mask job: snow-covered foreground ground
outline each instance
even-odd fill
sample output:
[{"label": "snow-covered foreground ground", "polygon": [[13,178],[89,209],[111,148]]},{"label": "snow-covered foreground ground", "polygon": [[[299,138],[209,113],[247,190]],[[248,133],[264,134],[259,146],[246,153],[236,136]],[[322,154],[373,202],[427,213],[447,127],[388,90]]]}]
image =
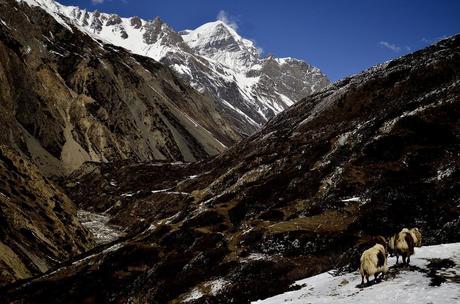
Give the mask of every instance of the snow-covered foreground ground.
[{"label": "snow-covered foreground ground", "polygon": [[[254,303],[262,304],[289,303],[293,304],[320,303],[383,303],[387,304],[416,303],[460,303],[460,284],[459,280],[460,272],[460,243],[454,243],[431,246],[426,246],[415,249],[415,254],[411,259],[411,265],[418,267],[401,268],[399,272],[394,269],[389,270],[397,275],[394,277],[390,276],[381,282],[364,288],[357,287],[361,282],[360,274],[355,272],[333,277],[330,273],[323,273],[316,276],[297,281],[295,284],[303,286],[301,289],[284,293],[265,300],[260,300]],[[436,271],[447,280],[439,286],[430,286],[431,280],[425,271],[429,270],[428,265],[431,259],[451,259],[456,266]],[[389,258],[389,267],[395,266],[395,258]]]}]

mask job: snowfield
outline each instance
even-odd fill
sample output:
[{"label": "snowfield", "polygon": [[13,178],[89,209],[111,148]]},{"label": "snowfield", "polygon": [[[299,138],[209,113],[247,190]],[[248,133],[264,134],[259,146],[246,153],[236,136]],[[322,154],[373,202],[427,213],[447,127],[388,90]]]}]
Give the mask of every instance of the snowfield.
[{"label": "snowfield", "polygon": [[[460,243],[454,243],[431,246],[426,246],[419,248],[415,248],[415,255],[411,257],[411,268],[393,267],[397,259],[389,257],[390,275],[381,282],[362,288],[357,287],[361,282],[360,273],[356,272],[335,276],[330,272],[323,273],[312,277],[297,281],[295,285],[303,286],[301,289],[284,293],[264,300],[260,300],[252,303],[264,304],[287,303],[295,304],[338,303],[383,303],[387,304],[416,303],[460,303]],[[455,266],[439,269],[435,273],[446,280],[439,286],[430,286],[432,278],[428,276],[430,261],[433,259],[448,259],[454,262]]]}]

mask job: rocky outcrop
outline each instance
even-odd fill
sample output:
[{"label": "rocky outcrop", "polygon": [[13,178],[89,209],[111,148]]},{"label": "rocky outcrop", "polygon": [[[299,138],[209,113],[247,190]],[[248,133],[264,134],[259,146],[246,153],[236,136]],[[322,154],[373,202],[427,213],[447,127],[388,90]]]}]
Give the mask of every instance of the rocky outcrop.
[{"label": "rocky outcrop", "polygon": [[[129,227],[128,236],[79,260],[61,266],[52,274],[3,290],[5,300],[60,302],[71,301],[101,302],[243,303],[285,291],[294,280],[340,266],[354,267],[359,259],[359,251],[372,241],[372,236],[378,234],[389,235],[403,227],[417,226],[422,229],[426,244],[460,241],[458,198],[459,196],[460,36],[455,36],[418,52],[381,65],[332,85],[328,89],[304,99],[271,120],[265,128],[213,159],[192,164],[142,163],[88,164],[64,182],[72,198],[87,209],[106,210],[117,224]],[[93,190],[104,193],[104,200],[87,194]]]},{"label": "rocky outcrop", "polygon": [[[46,175],[65,175],[76,169],[85,161],[113,161],[127,158],[139,161],[153,160],[190,161],[202,159],[221,152],[241,137],[232,128],[230,123],[221,116],[213,99],[199,93],[179,80],[169,69],[151,59],[132,54],[123,49],[100,43],[81,31],[54,18],[41,8],[22,2],[3,0],[0,4],[0,85],[2,89],[0,93],[1,120],[4,130],[0,136],[0,142],[14,148],[21,156],[30,160]],[[107,22],[118,23],[119,19],[111,15]],[[99,24],[93,18],[88,24]],[[55,2],[48,1],[49,6]]]}]

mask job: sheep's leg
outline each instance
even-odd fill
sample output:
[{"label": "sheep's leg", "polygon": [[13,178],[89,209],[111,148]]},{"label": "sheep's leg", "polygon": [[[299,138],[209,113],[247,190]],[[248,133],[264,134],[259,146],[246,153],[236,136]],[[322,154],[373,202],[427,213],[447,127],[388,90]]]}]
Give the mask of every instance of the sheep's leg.
[{"label": "sheep's leg", "polygon": [[379,273],[378,272],[374,274],[374,283],[377,283]]},{"label": "sheep's leg", "polygon": [[410,255],[408,255],[407,260],[407,265],[409,265],[410,261]]},{"label": "sheep's leg", "polygon": [[364,286],[364,275],[361,275],[362,279],[361,284],[361,286]]},{"label": "sheep's leg", "polygon": [[404,254],[402,255],[403,265],[406,265],[406,256]]},{"label": "sheep's leg", "polygon": [[366,277],[367,285],[371,284],[370,283],[369,281],[369,277],[367,274]]}]

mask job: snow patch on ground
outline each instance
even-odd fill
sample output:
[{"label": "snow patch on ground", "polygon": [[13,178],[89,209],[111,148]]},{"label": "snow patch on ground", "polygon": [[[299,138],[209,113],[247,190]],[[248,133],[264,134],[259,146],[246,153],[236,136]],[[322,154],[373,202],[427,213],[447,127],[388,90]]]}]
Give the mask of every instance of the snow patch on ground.
[{"label": "snow patch on ground", "polygon": [[199,289],[193,289],[184,300],[184,302],[190,302],[194,300],[196,300],[200,298],[204,295]]},{"label": "snow patch on ground", "polygon": [[261,253],[251,253],[250,255],[242,259],[242,262],[256,261],[265,260],[271,260],[272,258],[270,255]]},{"label": "snow patch on ground", "polygon": [[[300,304],[309,303],[313,304],[320,303],[384,303],[388,304],[417,303],[460,303],[460,284],[449,279],[439,286],[430,286],[431,279],[422,271],[403,269],[393,278],[389,278],[377,284],[364,288],[358,288],[357,285],[361,283],[361,278],[358,272],[335,276],[330,272],[323,273],[312,277],[297,281],[295,285],[303,286],[301,289],[284,293],[264,300],[260,300],[252,303],[267,304],[283,303]],[[443,275],[454,277],[460,276],[460,243],[431,246],[426,246],[415,249],[415,254],[411,259],[411,265],[418,267],[422,270],[426,270],[431,258],[450,259],[455,262],[456,266],[442,271]],[[389,266],[395,265],[395,258],[389,258]]]},{"label": "snow patch on ground", "polygon": [[188,302],[199,299],[206,294],[214,296],[217,296],[221,291],[222,290],[230,284],[230,282],[222,278],[219,278],[212,281],[205,282],[202,286],[199,286],[194,288],[188,293],[183,301]]},{"label": "snow patch on ground", "polygon": [[210,290],[211,288],[211,293],[212,295],[216,295],[227,286],[230,282],[221,278],[210,282],[209,281]]},{"label": "snow patch on ground", "polygon": [[92,233],[97,244],[103,244],[108,243],[124,235],[120,228],[112,225],[107,224],[111,217],[105,215],[82,210],[77,211],[77,217],[84,227],[88,229]]},{"label": "snow patch on ground", "polygon": [[0,22],[6,27],[11,30],[11,26],[10,28],[6,23],[7,22],[5,22],[1,19],[0,18]]},{"label": "snow patch on ground", "polygon": [[343,199],[342,198],[342,202],[361,202],[361,198],[359,197],[351,197],[353,198]]},{"label": "snow patch on ground", "polygon": [[437,175],[436,179],[439,181],[452,175],[453,172],[454,174],[455,169],[452,167],[451,167],[444,170],[439,170],[437,171]]},{"label": "snow patch on ground", "polygon": [[169,191],[175,188],[168,188],[166,189],[152,190],[151,192],[152,194],[159,193],[171,194],[180,195],[189,195],[191,194],[187,192],[173,191]]},{"label": "snow patch on ground", "polygon": [[140,193],[142,191],[138,190],[140,191],[133,192],[129,192],[121,194],[121,197],[131,197],[135,195]]}]

